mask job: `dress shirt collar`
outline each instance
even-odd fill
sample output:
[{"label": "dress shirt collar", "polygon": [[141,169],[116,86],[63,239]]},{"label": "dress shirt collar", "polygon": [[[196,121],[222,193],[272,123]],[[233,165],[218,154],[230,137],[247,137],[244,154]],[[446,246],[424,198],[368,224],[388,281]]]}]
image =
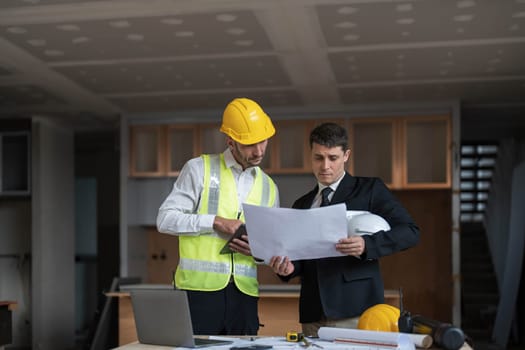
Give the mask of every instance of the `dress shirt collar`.
[{"label": "dress shirt collar", "polygon": [[[234,168],[240,172],[244,172],[242,167],[235,159],[230,149],[228,147],[223,153],[226,166],[229,168]],[[253,174],[255,174],[257,166],[255,166],[248,168],[244,170],[249,171]]]},{"label": "dress shirt collar", "polygon": [[328,186],[326,186],[320,183],[318,183],[318,190],[319,188],[318,195],[319,195],[324,188],[329,187],[331,188],[334,194],[337,189],[345,174],[344,172],[343,175],[335,182]]}]

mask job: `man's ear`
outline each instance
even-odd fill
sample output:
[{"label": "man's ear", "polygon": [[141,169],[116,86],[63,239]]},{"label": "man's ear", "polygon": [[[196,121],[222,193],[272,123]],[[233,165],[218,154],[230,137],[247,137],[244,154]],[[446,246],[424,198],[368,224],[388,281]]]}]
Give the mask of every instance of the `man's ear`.
[{"label": "man's ear", "polygon": [[232,150],[234,145],[234,141],[231,137],[227,137],[226,142],[227,145],[230,150]]},{"label": "man's ear", "polygon": [[344,162],[347,162],[351,154],[351,150],[349,149],[347,149],[344,154]]}]

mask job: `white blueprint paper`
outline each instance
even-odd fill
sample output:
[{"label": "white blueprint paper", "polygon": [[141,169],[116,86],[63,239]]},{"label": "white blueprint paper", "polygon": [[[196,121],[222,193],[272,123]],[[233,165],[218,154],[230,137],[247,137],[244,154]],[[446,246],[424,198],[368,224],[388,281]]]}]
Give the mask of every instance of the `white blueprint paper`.
[{"label": "white blueprint paper", "polygon": [[291,260],[312,259],[328,257],[344,256],[335,249],[335,244],[342,238],[347,238],[347,230],[346,207],[343,203],[319,208],[306,209],[272,208],[243,204],[249,243],[253,256],[262,259],[267,263],[274,256],[288,256]]}]

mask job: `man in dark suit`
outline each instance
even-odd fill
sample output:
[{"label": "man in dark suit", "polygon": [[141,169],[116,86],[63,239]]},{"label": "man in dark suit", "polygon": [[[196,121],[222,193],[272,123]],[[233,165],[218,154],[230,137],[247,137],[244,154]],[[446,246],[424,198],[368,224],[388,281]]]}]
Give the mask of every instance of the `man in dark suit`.
[{"label": "man in dark suit", "polygon": [[317,336],[317,331],[321,326],[356,328],[359,316],[369,307],[384,302],[384,289],[378,258],[407,249],[416,245],[419,240],[419,229],[406,210],[398,201],[379,178],[352,176],[345,171],[345,164],[350,155],[347,132],[344,128],[334,123],[324,123],[314,129],[310,135],[310,144],[312,156],[312,168],[318,184],[314,189],[295,201],[293,208],[305,209],[345,202],[347,210],[364,210],[380,216],[386,220],[391,227],[389,231],[382,230],[370,235],[352,235],[334,243],[337,250],[346,256],[306,260],[290,261],[288,257],[273,257],[269,264],[284,282],[298,275],[301,279],[301,287],[299,311],[303,332],[307,336]]}]

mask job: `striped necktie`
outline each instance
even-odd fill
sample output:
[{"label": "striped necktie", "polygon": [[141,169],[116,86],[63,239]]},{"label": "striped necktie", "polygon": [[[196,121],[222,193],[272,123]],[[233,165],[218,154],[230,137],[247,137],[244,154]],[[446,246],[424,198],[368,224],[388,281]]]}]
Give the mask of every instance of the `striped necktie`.
[{"label": "striped necktie", "polygon": [[322,199],[320,206],[321,207],[326,206],[330,204],[329,196],[332,191],[333,190],[329,187],[326,187],[321,191]]}]

